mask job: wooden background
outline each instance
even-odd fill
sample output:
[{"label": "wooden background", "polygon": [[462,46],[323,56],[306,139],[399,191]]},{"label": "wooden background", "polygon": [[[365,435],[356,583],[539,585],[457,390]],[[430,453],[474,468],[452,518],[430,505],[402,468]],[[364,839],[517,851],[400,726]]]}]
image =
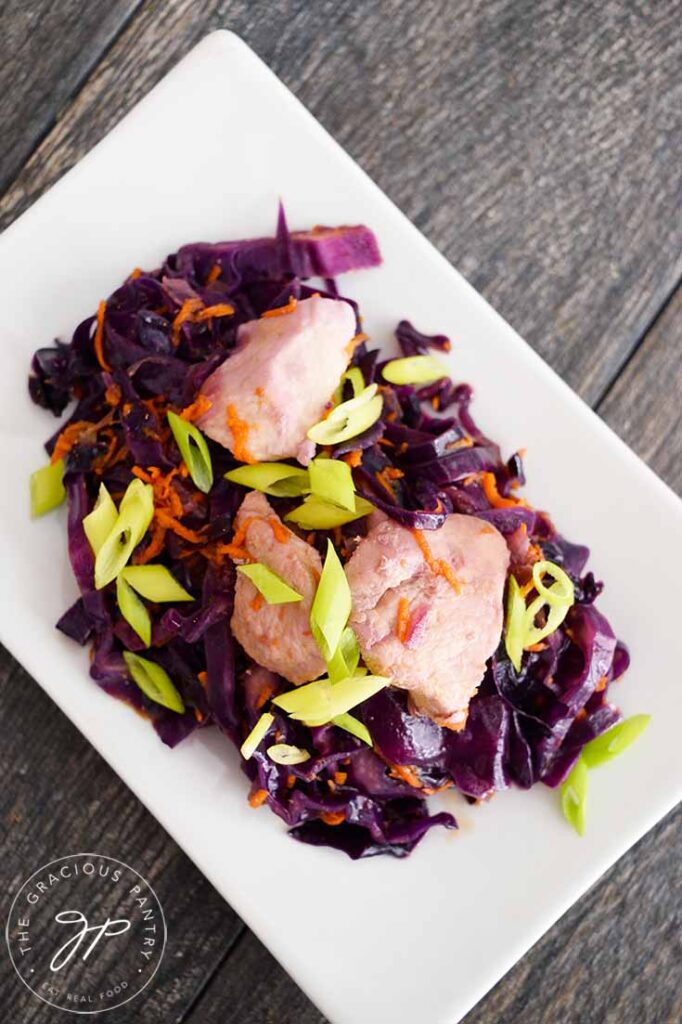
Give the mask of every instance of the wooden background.
[{"label": "wooden background", "polygon": [[[201,0],[5,0],[0,15],[1,220],[6,226],[71,166],[211,28],[230,27],[251,45],[421,229],[587,402],[674,488],[682,489],[681,270],[682,96],[680,8],[676,0],[366,0],[276,0],[272,3]],[[40,864],[68,852],[92,849],[130,862],[153,883],[167,914],[170,941],[155,982],[127,1008],[108,1014],[110,1024],[186,1022],[196,1024],[322,1024],[321,1015],[43,692],[7,654],[0,653],[0,753],[3,890],[10,893]],[[663,821],[573,908],[466,1018],[466,1024],[672,1024],[682,1019],[679,901],[682,845],[679,813]],[[64,1019],[24,990],[5,956],[0,958],[0,1005],[11,1024],[41,1024]]]}]

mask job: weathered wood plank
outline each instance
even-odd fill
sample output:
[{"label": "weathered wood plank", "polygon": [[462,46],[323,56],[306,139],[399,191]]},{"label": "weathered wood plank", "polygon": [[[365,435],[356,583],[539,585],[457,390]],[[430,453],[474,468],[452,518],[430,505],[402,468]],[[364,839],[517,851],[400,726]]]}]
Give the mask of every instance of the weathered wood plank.
[{"label": "weathered wood plank", "polygon": [[243,36],[439,247],[580,393],[592,402],[601,395],[682,273],[682,222],[675,212],[682,171],[677,155],[682,141],[682,85],[678,71],[682,48],[675,0],[643,6],[629,0],[564,5],[561,0],[424,3],[417,0],[359,5],[348,0],[333,4],[207,2],[199,8],[190,0],[149,0],[19,176],[3,202],[5,221],[18,213],[81,156],[209,27],[228,26]]},{"label": "weathered wood plank", "polygon": [[0,67],[0,122],[3,128],[3,143],[0,155],[0,191],[4,190],[19,171],[34,147],[52,125],[62,108],[91,72],[114,37],[139,4],[141,0],[61,0],[56,4],[47,0],[5,0],[2,11],[3,40]]},{"label": "weathered wood plank", "polygon": [[[0,719],[3,742],[0,748],[0,842],[3,893],[13,893],[31,873],[54,858],[77,852],[97,852],[126,862],[148,879],[158,894],[167,921],[168,939],[165,955],[155,981],[131,1003],[130,1013],[122,1009],[114,1014],[118,1024],[142,1020],[147,1024],[167,1024],[175,1015],[180,1018],[244,927],[240,920],[68,720],[4,650],[0,655]],[[28,1024],[54,1022],[56,1013],[29,993],[14,972],[7,955],[0,958],[0,1001],[5,1019]],[[108,956],[106,948],[97,955]]]}]

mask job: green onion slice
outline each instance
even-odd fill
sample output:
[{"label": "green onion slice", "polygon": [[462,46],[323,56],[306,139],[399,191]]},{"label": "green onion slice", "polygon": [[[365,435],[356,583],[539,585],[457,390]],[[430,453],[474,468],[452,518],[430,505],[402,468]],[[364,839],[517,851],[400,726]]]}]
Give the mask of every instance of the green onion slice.
[{"label": "green onion slice", "polygon": [[588,768],[581,756],[562,785],[560,793],[562,810],[565,818],[569,822],[579,835],[584,835],[585,829],[585,814],[588,779]]},{"label": "green onion slice", "polygon": [[303,600],[302,595],[297,592],[267,566],[261,563],[246,564],[237,566],[237,570],[250,580],[269,605],[276,605],[297,602]]},{"label": "green onion slice", "polygon": [[279,497],[297,497],[310,491],[308,471],[280,462],[264,462],[251,465],[244,465],[226,473],[225,478],[230,481],[263,493]]},{"label": "green onion slice", "polygon": [[368,729],[361,721],[348,713],[344,713],[333,718],[331,723],[355,736],[364,742],[369,746],[373,746],[373,742]]},{"label": "green onion slice", "polygon": [[268,757],[277,764],[286,766],[299,764],[309,760],[311,755],[307,750],[291,745],[282,743],[273,745],[267,748]]},{"label": "green onion slice", "polygon": [[526,605],[515,576],[510,575],[508,581],[505,634],[505,645],[507,653],[516,671],[520,672],[523,650],[525,644],[526,622]]},{"label": "green onion slice", "polygon": [[294,523],[305,530],[332,529],[363,517],[374,511],[374,506],[359,495],[355,495],[355,511],[351,512],[311,494],[302,504],[286,515],[283,519]]},{"label": "green onion slice", "polygon": [[96,501],[92,511],[84,517],[83,522],[84,531],[93,552],[96,555],[111,532],[118,516],[118,510],[105,485],[101,483]]},{"label": "green onion slice", "polygon": [[101,589],[113,580],[126,565],[133,551],[146,532],[153,517],[153,488],[136,478],[128,487],[121,501],[118,516],[110,532],[96,555],[95,564],[95,588]]},{"label": "green onion slice", "polygon": [[325,561],[310,613],[310,625],[315,640],[325,660],[331,660],[337,648],[351,612],[351,592],[345,573],[332,543],[328,539]]},{"label": "green onion slice", "polygon": [[[545,560],[534,563],[532,571],[533,582],[538,595],[542,596],[547,604],[566,604],[570,607],[574,602],[574,587],[570,578],[562,568],[554,563]],[[548,575],[555,581],[551,587],[546,587],[542,579],[542,575]]]},{"label": "green onion slice", "polygon": [[64,501],[66,494],[63,483],[64,467],[64,459],[60,459],[54,463],[49,463],[32,473],[30,479],[30,508],[32,517],[39,517],[57,507]]},{"label": "green onion slice", "polygon": [[134,681],[146,696],[151,700],[178,713],[182,713],[186,710],[183,701],[177,689],[164,669],[156,663],[131,652],[123,651],[123,658]]},{"label": "green onion slice", "polygon": [[332,683],[337,682],[344,678],[355,675],[360,657],[360,651],[357,639],[351,627],[345,627],[338,645],[332,657],[327,663],[328,674]]},{"label": "green onion slice", "polygon": [[382,370],[382,374],[385,380],[396,385],[426,384],[448,376],[448,370],[439,360],[429,355],[419,355],[395,359],[387,363]]},{"label": "green onion slice", "polygon": [[324,725],[362,703],[385,687],[391,680],[387,677],[368,675],[364,676],[353,676],[330,686],[318,701],[315,691],[311,692],[307,702],[289,714],[292,719],[302,721],[310,727]]},{"label": "green onion slice", "polygon": [[328,458],[317,458],[310,463],[309,467],[310,489],[313,495],[339,506],[351,512],[355,513],[355,493],[351,469],[346,463],[340,460]]},{"label": "green onion slice", "polygon": [[151,644],[151,620],[148,610],[130,585],[124,579],[123,575],[119,575],[116,579],[116,593],[117,603],[123,617],[148,648]]},{"label": "green onion slice", "polygon": [[651,716],[646,714],[638,714],[626,719],[586,744],[582,751],[582,756],[588,768],[595,768],[613,759],[631,745],[649,724]]},{"label": "green onion slice", "polygon": [[380,417],[383,405],[383,397],[377,394],[378,386],[376,383],[367,387],[357,396],[336,406],[326,418],[320,421],[308,430],[307,435],[309,439],[320,445],[334,445],[348,440],[362,433],[375,423]]},{"label": "green onion slice", "polygon": [[347,381],[351,383],[354,397],[358,397],[365,388],[365,381],[362,372],[359,367],[355,366],[345,372],[342,376],[333,398],[334,404],[337,405],[342,401],[344,385]]},{"label": "green onion slice", "polygon": [[264,738],[274,721],[274,715],[266,712],[260,716],[253,728],[240,747],[240,751],[245,760],[249,760]]},{"label": "green onion slice", "polygon": [[122,570],[121,575],[129,585],[143,597],[155,603],[194,601],[193,596],[181,586],[165,566],[154,564],[129,566]]},{"label": "green onion slice", "polygon": [[194,425],[171,411],[167,415],[168,421],[175,440],[192,479],[198,489],[205,493],[209,492],[213,484],[213,473],[211,457],[205,438]]}]

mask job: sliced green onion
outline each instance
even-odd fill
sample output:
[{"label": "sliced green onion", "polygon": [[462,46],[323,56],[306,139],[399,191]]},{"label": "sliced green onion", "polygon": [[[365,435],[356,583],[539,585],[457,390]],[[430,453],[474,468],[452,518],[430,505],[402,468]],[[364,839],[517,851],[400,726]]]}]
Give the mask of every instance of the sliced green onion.
[{"label": "sliced green onion", "polygon": [[339,385],[334,394],[334,404],[337,405],[342,401],[343,396],[344,386],[347,381],[351,383],[354,397],[358,397],[365,388],[365,381],[362,372],[359,367],[355,366],[346,371],[341,377]]},{"label": "sliced green onion", "polygon": [[377,394],[378,384],[373,384],[366,388],[356,397],[336,406],[326,418],[320,421],[308,430],[307,435],[309,439],[320,445],[332,445],[344,442],[364,432],[379,419],[383,406],[383,397]]},{"label": "sliced green onion", "polygon": [[177,689],[164,669],[156,663],[131,652],[123,651],[123,658],[134,681],[146,696],[151,700],[178,713],[182,713],[186,710],[183,701]]},{"label": "sliced green onion", "polygon": [[279,497],[297,497],[310,491],[308,471],[280,462],[264,462],[251,465],[244,465],[226,473],[225,478],[230,481],[263,493]]},{"label": "sliced green onion", "polygon": [[66,494],[63,483],[64,467],[64,459],[60,459],[54,463],[50,463],[33,472],[30,478],[30,505],[32,517],[39,517],[57,507],[64,501]]},{"label": "sliced green onion", "polygon": [[539,595],[526,610],[526,631],[524,647],[532,646],[540,642],[557,630],[570,610],[571,603],[550,603],[546,624],[542,627],[535,627],[534,621],[537,614],[546,604],[544,597]]},{"label": "sliced green onion", "polygon": [[146,532],[153,517],[153,488],[136,478],[128,487],[121,501],[118,516],[110,532],[96,555],[95,564],[95,588],[101,589],[113,580],[126,565],[133,551]]},{"label": "sliced green onion", "polygon": [[[554,563],[545,560],[534,563],[532,571],[533,582],[538,595],[542,596],[547,604],[565,604],[572,605],[574,601],[574,587],[570,578],[562,568]],[[542,579],[543,574],[552,577],[555,581],[551,587],[546,587]]]},{"label": "sliced green onion", "polygon": [[348,464],[340,460],[328,458],[317,458],[310,463],[309,468],[310,489],[313,495],[339,506],[351,512],[355,513],[355,492],[351,470]]},{"label": "sliced green onion", "polygon": [[331,719],[333,724],[355,736],[364,742],[369,746],[373,746],[373,742],[368,729],[361,721],[348,713],[344,713]]},{"label": "sliced green onion", "polygon": [[319,702],[315,691],[311,693],[307,703],[289,714],[291,718],[303,722],[310,727],[324,725],[362,703],[385,687],[391,680],[387,677],[367,675],[365,676],[353,676],[330,686],[328,691],[323,691]]},{"label": "sliced green onion", "polygon": [[195,426],[169,410],[167,414],[168,421],[175,440],[192,479],[198,489],[205,493],[209,492],[213,483],[213,473],[211,457],[205,438]]},{"label": "sliced green onion", "polygon": [[165,566],[154,564],[129,566],[122,570],[121,575],[129,585],[143,597],[155,603],[194,601],[193,596],[181,586]]},{"label": "sliced green onion", "polygon": [[331,708],[331,698],[332,684],[328,678],[324,677],[272,698],[271,702],[289,714],[304,712],[310,708],[317,711],[324,706]]},{"label": "sliced green onion", "polygon": [[253,584],[269,605],[276,605],[297,602],[303,600],[302,596],[292,588],[280,577],[265,565],[260,563],[237,566],[237,571],[247,577]]},{"label": "sliced green onion", "polygon": [[583,836],[585,831],[585,815],[588,778],[588,771],[587,766],[581,756],[562,785],[560,793],[562,810],[565,818],[569,822],[579,835]]},{"label": "sliced green onion", "polygon": [[105,485],[101,483],[96,501],[92,511],[84,517],[83,522],[84,531],[94,554],[96,555],[111,532],[118,516],[118,510]]},{"label": "sliced green onion", "polygon": [[116,579],[116,593],[117,603],[123,617],[148,648],[151,644],[151,620],[148,610],[121,573]]},{"label": "sliced green onion", "polygon": [[360,657],[360,651],[357,639],[351,627],[346,627],[343,632],[339,643],[332,657],[327,663],[328,674],[332,683],[337,682],[344,678],[355,675]]},{"label": "sliced green onion", "polygon": [[305,530],[332,529],[363,517],[374,511],[374,506],[359,495],[355,495],[355,511],[351,512],[315,496],[311,495],[305,499],[303,503],[284,517],[285,521],[291,521]]},{"label": "sliced green onion", "polygon": [[508,655],[516,671],[520,671],[526,631],[526,605],[515,576],[510,575],[508,581],[505,630],[505,647]]},{"label": "sliced green onion", "polygon": [[325,561],[310,613],[310,625],[315,640],[325,660],[331,659],[337,648],[351,612],[351,592],[345,573],[332,543],[328,540]]},{"label": "sliced green onion", "polygon": [[276,744],[267,748],[268,757],[277,764],[286,766],[299,764],[309,760],[311,755],[307,750],[288,744]]},{"label": "sliced green onion", "polygon": [[251,731],[244,741],[240,748],[240,752],[245,760],[249,760],[264,738],[274,721],[274,716],[270,713],[265,712],[261,715]]},{"label": "sliced green onion", "polygon": [[439,360],[429,355],[417,355],[393,360],[387,363],[382,370],[382,374],[385,380],[396,385],[426,384],[448,376],[448,370]]},{"label": "sliced green onion", "polygon": [[588,768],[595,768],[611,760],[617,756],[633,743],[649,724],[651,716],[646,714],[638,714],[626,719],[586,744],[582,751],[582,756]]}]

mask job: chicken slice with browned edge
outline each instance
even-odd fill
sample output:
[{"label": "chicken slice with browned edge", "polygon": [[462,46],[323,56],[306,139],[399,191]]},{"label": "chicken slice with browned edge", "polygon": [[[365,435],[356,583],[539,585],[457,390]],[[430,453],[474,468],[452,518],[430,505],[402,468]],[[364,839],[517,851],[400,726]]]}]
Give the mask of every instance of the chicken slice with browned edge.
[{"label": "chicken slice with browned edge", "polygon": [[302,600],[294,603],[271,605],[266,602],[249,579],[238,571],[235,589],[235,603],[231,624],[233,634],[249,656],[258,664],[297,684],[313,680],[324,672],[325,665],[311,633],[309,621],[310,610],[322,569],[321,559],[316,549],[298,537],[283,524],[264,496],[256,492],[249,492],[244,499],[235,518],[235,544],[244,551],[250,561],[264,564],[302,596]]},{"label": "chicken slice with browned edge", "polygon": [[441,528],[433,531],[408,530],[388,518],[376,518],[366,537],[362,539],[346,566],[353,604],[350,623],[355,631],[365,663],[373,673],[391,677],[393,686],[409,690],[411,710],[429,716],[440,725],[455,729],[465,726],[469,702],[483,678],[486,662],[499,643],[503,620],[503,597],[509,554],[504,538],[493,526],[475,517],[451,513]]},{"label": "chicken slice with browned edge", "polygon": [[297,456],[305,465],[315,447],[305,438],[309,428],[319,421],[352,356],[356,323],[354,311],[347,302],[314,296],[292,305],[290,311],[248,322],[238,328],[236,350],[204,383],[200,394],[212,404],[196,423],[211,438],[231,451],[238,460],[249,463]]}]

